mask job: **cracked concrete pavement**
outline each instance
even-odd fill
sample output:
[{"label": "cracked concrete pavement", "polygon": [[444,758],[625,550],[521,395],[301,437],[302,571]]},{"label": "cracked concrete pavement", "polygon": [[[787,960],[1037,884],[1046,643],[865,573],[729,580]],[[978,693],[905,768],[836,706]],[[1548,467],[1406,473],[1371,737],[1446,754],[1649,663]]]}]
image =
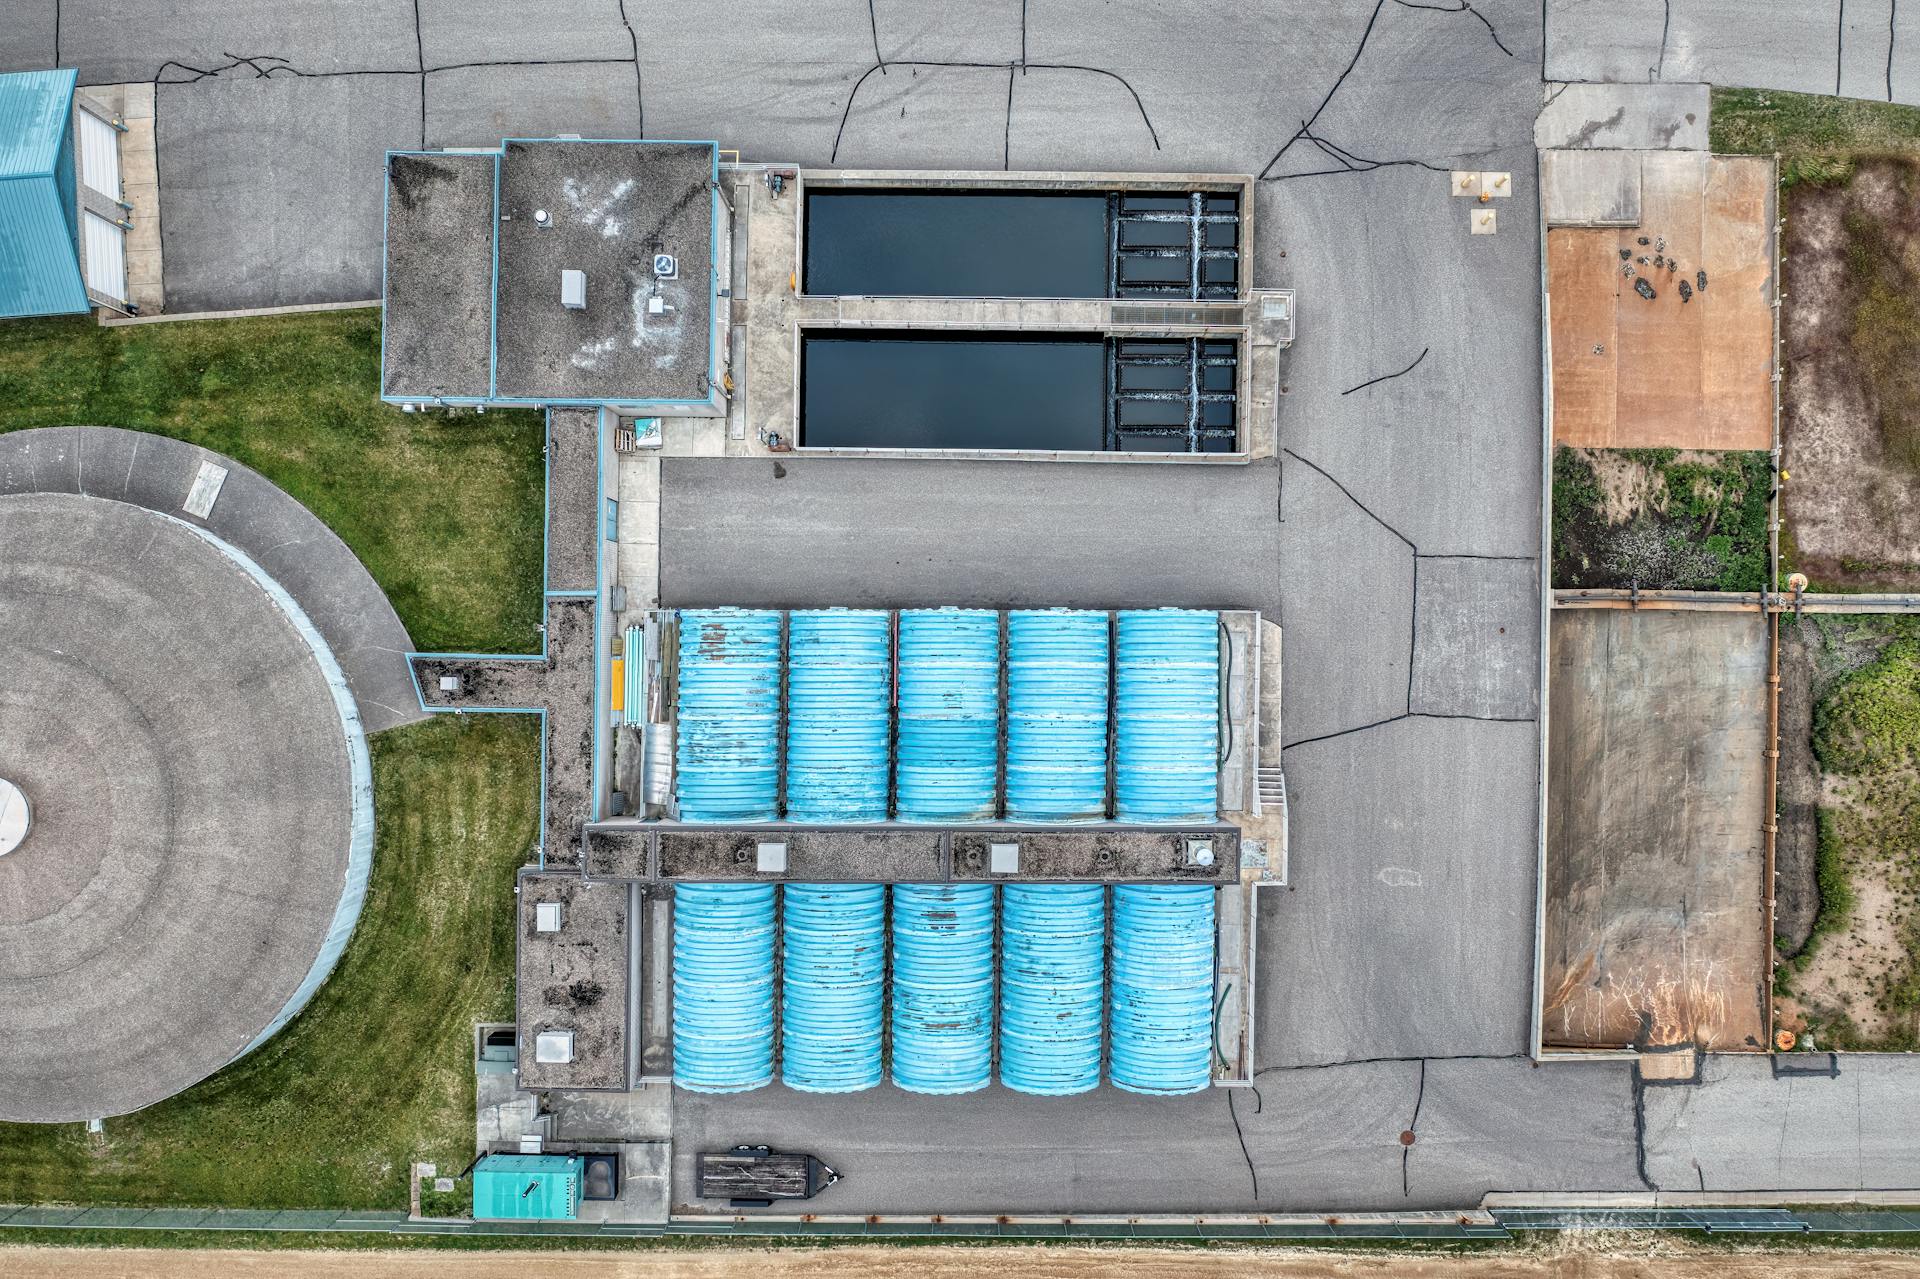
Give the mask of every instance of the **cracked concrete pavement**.
[{"label": "cracked concrete pavement", "polygon": [[[752,158],[820,164],[1257,172],[1256,282],[1299,290],[1302,339],[1282,363],[1278,462],[1231,470],[913,462],[765,464],[669,461],[662,476],[663,603],[1229,602],[1273,612],[1287,629],[1285,757],[1294,812],[1294,887],[1267,896],[1261,917],[1260,1091],[1179,1099],[917,1098],[894,1090],[800,1101],[778,1088],[724,1100],[683,1095],[675,1119],[680,1154],[743,1139],[812,1147],[852,1173],[821,1211],[1156,1208],[1465,1206],[1487,1190],[1630,1191],[1686,1181],[1695,1158],[1726,1183],[1784,1178],[1774,1129],[1745,1116],[1824,1106],[1797,1139],[1840,1165],[1817,1176],[1840,1185],[1917,1179],[1889,1148],[1856,1157],[1853,1130],[1920,1088],[1920,1065],[1843,1061],[1838,1089],[1772,1080],[1764,1062],[1710,1063],[1698,1089],[1636,1089],[1625,1065],[1528,1064],[1538,745],[1536,587],[1541,472],[1539,260],[1531,219],[1542,78],[1741,82],[1855,92],[1872,78],[1871,5],[1849,0],[1844,52],[1834,4],[1752,11],[1727,0],[1534,4],[1529,1],[1294,0],[1254,7],[1003,0],[975,9],[915,0],[801,10],[770,0],[696,0],[637,33],[616,0],[564,0],[533,24],[507,3],[167,0],[131,14],[91,1],[15,0],[22,20],[0,54],[10,66],[79,65],[83,83],[160,79],[169,295],[201,307],[375,296],[378,280],[381,150],[557,132],[715,138]],[[1443,176],[1454,166],[1510,170],[1516,187],[1498,236],[1471,237]],[[1901,14],[1880,72],[1892,97],[1911,94]],[[1621,127],[1696,129],[1678,98]]]},{"label": "cracked concrete pavement", "polygon": [[1706,83],[1913,103],[1920,102],[1920,12],[1901,11],[1897,0],[1823,0],[1794,4],[1755,4],[1747,0],[1547,0],[1545,77],[1553,81]]}]

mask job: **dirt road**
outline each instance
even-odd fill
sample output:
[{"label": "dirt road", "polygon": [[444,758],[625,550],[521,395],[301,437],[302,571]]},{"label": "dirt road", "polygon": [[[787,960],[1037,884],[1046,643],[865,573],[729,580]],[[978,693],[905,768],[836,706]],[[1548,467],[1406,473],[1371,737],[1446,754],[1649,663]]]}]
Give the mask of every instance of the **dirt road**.
[{"label": "dirt road", "polygon": [[760,1249],[710,1248],[593,1253],[381,1251],[310,1252],[225,1250],[0,1248],[0,1274],[10,1279],[229,1279],[292,1276],[308,1279],[619,1279],[971,1279],[986,1270],[1036,1279],[1494,1279],[1772,1279],[1787,1272],[1801,1279],[1905,1279],[1920,1276],[1920,1256],[1862,1252],[1731,1252],[1707,1250],[1672,1241],[1627,1235],[1604,1242],[1581,1240],[1501,1253],[1452,1256],[1399,1253],[1345,1254],[1301,1250],[1141,1249],[1103,1247],[875,1247]]}]

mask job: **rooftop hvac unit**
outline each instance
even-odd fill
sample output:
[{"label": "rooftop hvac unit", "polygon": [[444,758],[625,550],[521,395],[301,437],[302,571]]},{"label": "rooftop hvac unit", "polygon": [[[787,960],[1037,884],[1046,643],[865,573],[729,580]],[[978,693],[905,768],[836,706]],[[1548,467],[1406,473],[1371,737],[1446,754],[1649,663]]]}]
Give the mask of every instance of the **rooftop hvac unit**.
[{"label": "rooftop hvac unit", "polygon": [[584,271],[573,269],[563,269],[561,273],[561,299],[563,306],[569,309],[586,309],[586,277]]},{"label": "rooftop hvac unit", "polygon": [[678,279],[678,266],[677,259],[674,255],[666,253],[656,253],[653,258],[653,272],[657,279],[667,280]]},{"label": "rooftop hvac unit", "polygon": [[461,693],[463,685],[462,677],[455,675],[444,675],[439,677],[438,684],[439,691],[445,694],[457,695]]},{"label": "rooftop hvac unit", "polygon": [[759,841],[757,845],[756,870],[761,873],[770,873],[783,874],[787,871],[788,857],[788,843],[782,839],[777,841]]},{"label": "rooftop hvac unit", "polygon": [[571,1064],[575,1059],[575,1036],[571,1029],[540,1032],[535,1039],[535,1062],[543,1064]]},{"label": "rooftop hvac unit", "polygon": [[1020,864],[1020,845],[1016,842],[990,842],[989,847],[989,872],[997,875],[1018,873]]},{"label": "rooftop hvac unit", "polygon": [[542,902],[536,904],[535,911],[536,932],[547,934],[556,933],[561,930],[563,919],[563,905],[559,902]]}]

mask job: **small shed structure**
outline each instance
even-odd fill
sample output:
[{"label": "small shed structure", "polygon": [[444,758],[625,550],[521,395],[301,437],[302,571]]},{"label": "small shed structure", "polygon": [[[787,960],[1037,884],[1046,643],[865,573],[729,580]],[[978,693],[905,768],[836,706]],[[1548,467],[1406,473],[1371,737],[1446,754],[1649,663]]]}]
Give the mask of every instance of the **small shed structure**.
[{"label": "small shed structure", "polygon": [[473,1170],[474,1216],[476,1220],[575,1220],[578,1215],[585,1161],[580,1155],[552,1154],[493,1154],[482,1157]]},{"label": "small shed structure", "polygon": [[85,312],[97,303],[128,311],[126,248],[129,209],[122,201],[120,138],[125,126],[94,110],[76,95],[77,73],[71,69],[0,74],[0,318]]}]

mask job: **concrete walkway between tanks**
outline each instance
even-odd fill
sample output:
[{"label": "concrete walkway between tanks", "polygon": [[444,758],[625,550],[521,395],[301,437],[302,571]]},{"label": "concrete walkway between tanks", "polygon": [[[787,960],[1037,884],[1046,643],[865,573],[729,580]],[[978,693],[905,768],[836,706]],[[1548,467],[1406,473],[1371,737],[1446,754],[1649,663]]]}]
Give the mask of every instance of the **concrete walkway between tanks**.
[{"label": "concrete walkway between tanks", "polygon": [[[285,589],[319,629],[343,669],[369,733],[423,719],[405,657],[413,645],[382,589],[348,546],[301,503],[260,474],[227,457],[189,443],[138,431],[96,426],[62,426],[0,434],[0,495],[37,492],[74,493],[128,503],[196,524],[241,549]],[[205,518],[184,509],[204,461],[226,469],[227,473]]]}]

